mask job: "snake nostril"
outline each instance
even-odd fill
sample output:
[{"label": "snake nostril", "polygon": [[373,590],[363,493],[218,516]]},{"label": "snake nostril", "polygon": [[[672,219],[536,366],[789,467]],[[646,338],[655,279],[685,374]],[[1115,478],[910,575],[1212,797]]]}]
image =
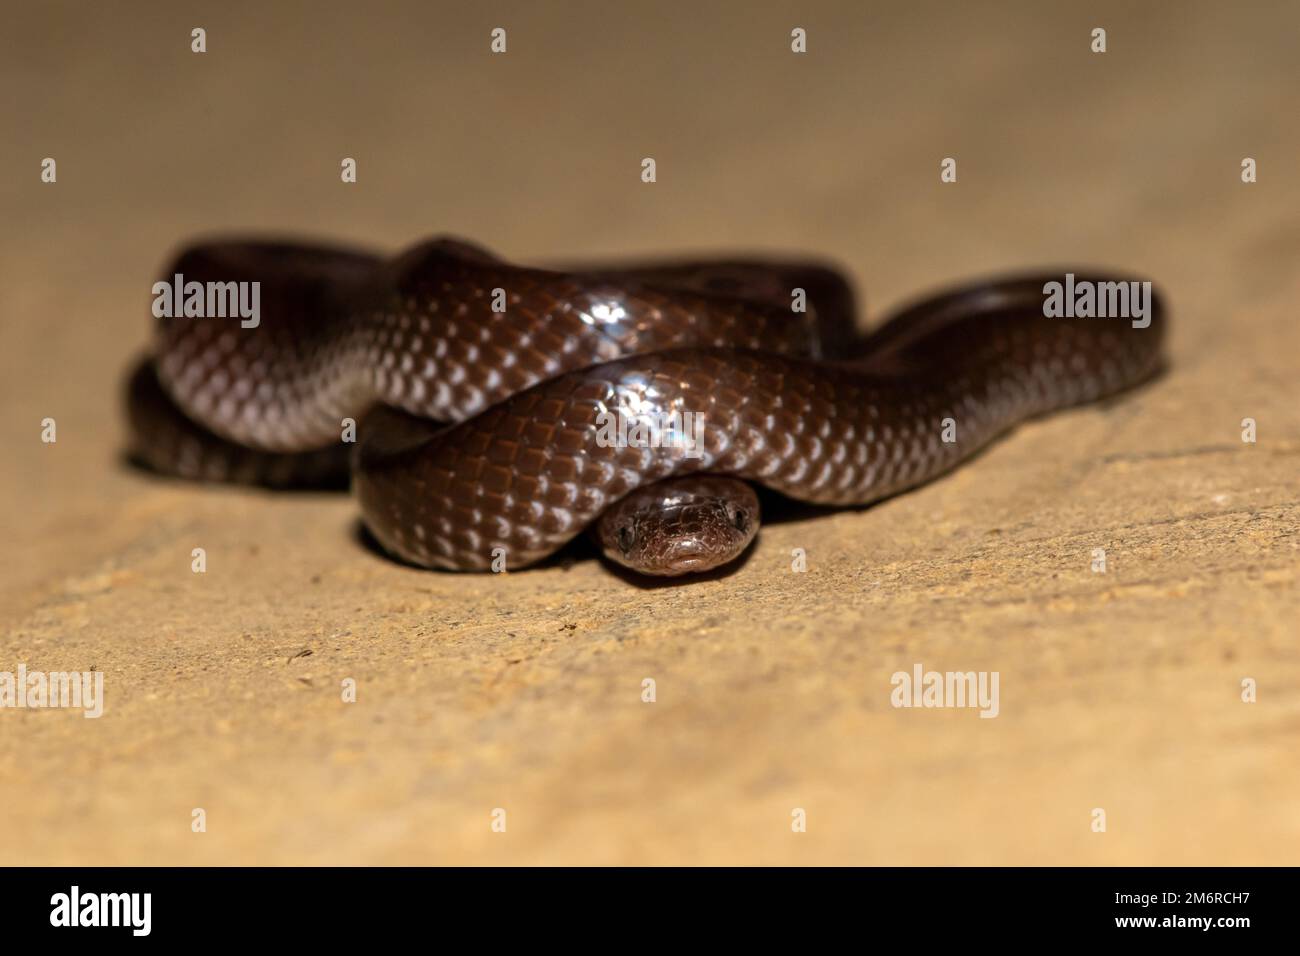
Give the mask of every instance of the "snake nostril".
[{"label": "snake nostril", "polygon": [[737,509],[733,517],[733,524],[736,529],[742,532],[748,530],[749,519],[746,511],[742,509]]},{"label": "snake nostril", "polygon": [[634,533],[630,527],[625,525],[619,528],[617,532],[617,542],[621,551],[626,555],[631,549],[635,539]]}]

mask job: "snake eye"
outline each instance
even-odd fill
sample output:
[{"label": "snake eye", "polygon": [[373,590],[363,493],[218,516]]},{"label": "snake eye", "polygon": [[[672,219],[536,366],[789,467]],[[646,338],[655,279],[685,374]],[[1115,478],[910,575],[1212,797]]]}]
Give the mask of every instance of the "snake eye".
[{"label": "snake eye", "polygon": [[736,509],[733,518],[733,523],[735,528],[742,532],[746,531],[748,527],[748,516],[746,511],[742,509]]},{"label": "snake eye", "polygon": [[617,532],[617,542],[621,551],[626,554],[630,551],[634,542],[635,538],[632,528],[626,525],[619,528]]}]

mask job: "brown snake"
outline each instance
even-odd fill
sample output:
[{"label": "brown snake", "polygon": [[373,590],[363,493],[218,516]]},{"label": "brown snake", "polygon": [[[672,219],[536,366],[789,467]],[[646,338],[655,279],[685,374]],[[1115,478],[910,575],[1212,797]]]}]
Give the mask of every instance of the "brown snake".
[{"label": "brown snake", "polygon": [[198,283],[259,282],[261,317],[254,329],[226,316],[161,318],[152,355],[132,375],[128,399],[134,453],[156,470],[192,478],[283,486],[342,482],[348,471],[369,532],[388,552],[417,565],[457,570],[515,569],[538,562],[590,527],[607,557],[645,574],[672,575],[709,570],[735,559],[752,542],[760,519],[751,481],[803,502],[864,505],[941,475],[1024,419],[1118,393],[1151,377],[1161,366],[1164,308],[1153,294],[1146,328],[1122,318],[1063,318],[1044,315],[1045,274],[972,285],[913,305],[863,339],[856,338],[853,293],[839,272],[814,264],[739,259],[561,271],[519,268],[466,243],[436,239],[387,261],[365,253],[301,244],[218,241],[191,246],[164,273]]}]

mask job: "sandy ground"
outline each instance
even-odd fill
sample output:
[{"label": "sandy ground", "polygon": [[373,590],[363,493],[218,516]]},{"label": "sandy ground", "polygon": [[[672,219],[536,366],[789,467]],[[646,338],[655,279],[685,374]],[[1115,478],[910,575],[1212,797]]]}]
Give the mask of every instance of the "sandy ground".
[{"label": "sandy ground", "polygon": [[[0,474],[0,669],[102,670],[107,708],[98,721],[67,710],[0,710],[0,863],[1293,863],[1300,862],[1298,584],[1300,141],[1295,3],[995,4],[411,4],[29,5],[7,17],[0,57],[5,133],[0,139],[0,435],[7,458]],[[1126,401],[1035,422],[945,480],[872,509],[770,525],[740,571],[680,588],[639,588],[592,558],[508,576],[457,576],[400,568],[360,545],[349,498],[193,487],[146,477],[121,463],[120,376],[149,337],[149,286],[171,248],[196,234],[235,231],[309,234],[395,249],[434,232],[460,233],[516,259],[747,249],[819,253],[845,264],[866,296],[869,315],[955,279],[1025,266],[1105,264],[1154,276],[1174,306],[1170,375]],[[923,667],[1000,673],[1000,714],[892,708],[890,675]],[[508,53],[487,52],[492,27],[508,28]],[[939,161],[958,158],[958,183],[939,183]],[[808,54],[789,52],[792,27],[808,29]],[[1092,27],[1108,28],[1108,53],[1089,52]],[[190,52],[192,27],[207,28],[208,53]],[[642,157],[657,159],[658,182],[639,182]],[[345,156],[358,159],[359,182],[339,182]],[[57,159],[57,184],[40,182],[42,158]],[[1259,182],[1241,182],[1242,158],[1258,160]],[[806,548],[808,572],[791,571],[791,549]],[[194,547],[207,550],[207,573],[191,573]],[[41,442],[43,418],[57,420],[57,443]],[[1258,442],[1242,442],[1242,419],[1257,421]],[[1107,550],[1107,572],[1091,571],[1093,548]],[[1244,678],[1257,681],[1258,702],[1241,701]]]}]

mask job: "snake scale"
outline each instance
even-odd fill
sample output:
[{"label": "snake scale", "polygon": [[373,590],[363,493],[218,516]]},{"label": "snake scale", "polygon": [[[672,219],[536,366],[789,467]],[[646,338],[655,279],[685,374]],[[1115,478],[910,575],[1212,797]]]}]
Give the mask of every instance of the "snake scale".
[{"label": "snake scale", "polygon": [[[1163,300],[1153,292],[1146,327],[1118,318],[1048,316],[1043,303],[1048,274],[992,280],[936,295],[899,312],[870,335],[858,336],[853,292],[841,273],[818,263],[740,258],[562,269],[524,269],[464,241],[436,238],[392,258],[315,244],[232,240],[199,243],[184,249],[164,272],[201,283],[259,283],[261,316],[254,328],[224,316],[162,316],[151,353],[129,378],[128,411],[134,455],[152,469],[189,478],[286,487],[351,483],[368,530],[388,553],[419,566],[455,570],[517,569],[543,560],[588,528],[611,560],[647,575],[680,575],[723,566],[745,551],[760,526],[754,483],[800,501],[839,506],[867,504],[940,476],[1025,419],[1117,394],[1160,370],[1166,322]],[[698,443],[686,442],[688,422],[696,423]],[[1079,281],[1129,281],[1128,277],[1092,276]],[[621,417],[631,431],[606,428]]]}]

